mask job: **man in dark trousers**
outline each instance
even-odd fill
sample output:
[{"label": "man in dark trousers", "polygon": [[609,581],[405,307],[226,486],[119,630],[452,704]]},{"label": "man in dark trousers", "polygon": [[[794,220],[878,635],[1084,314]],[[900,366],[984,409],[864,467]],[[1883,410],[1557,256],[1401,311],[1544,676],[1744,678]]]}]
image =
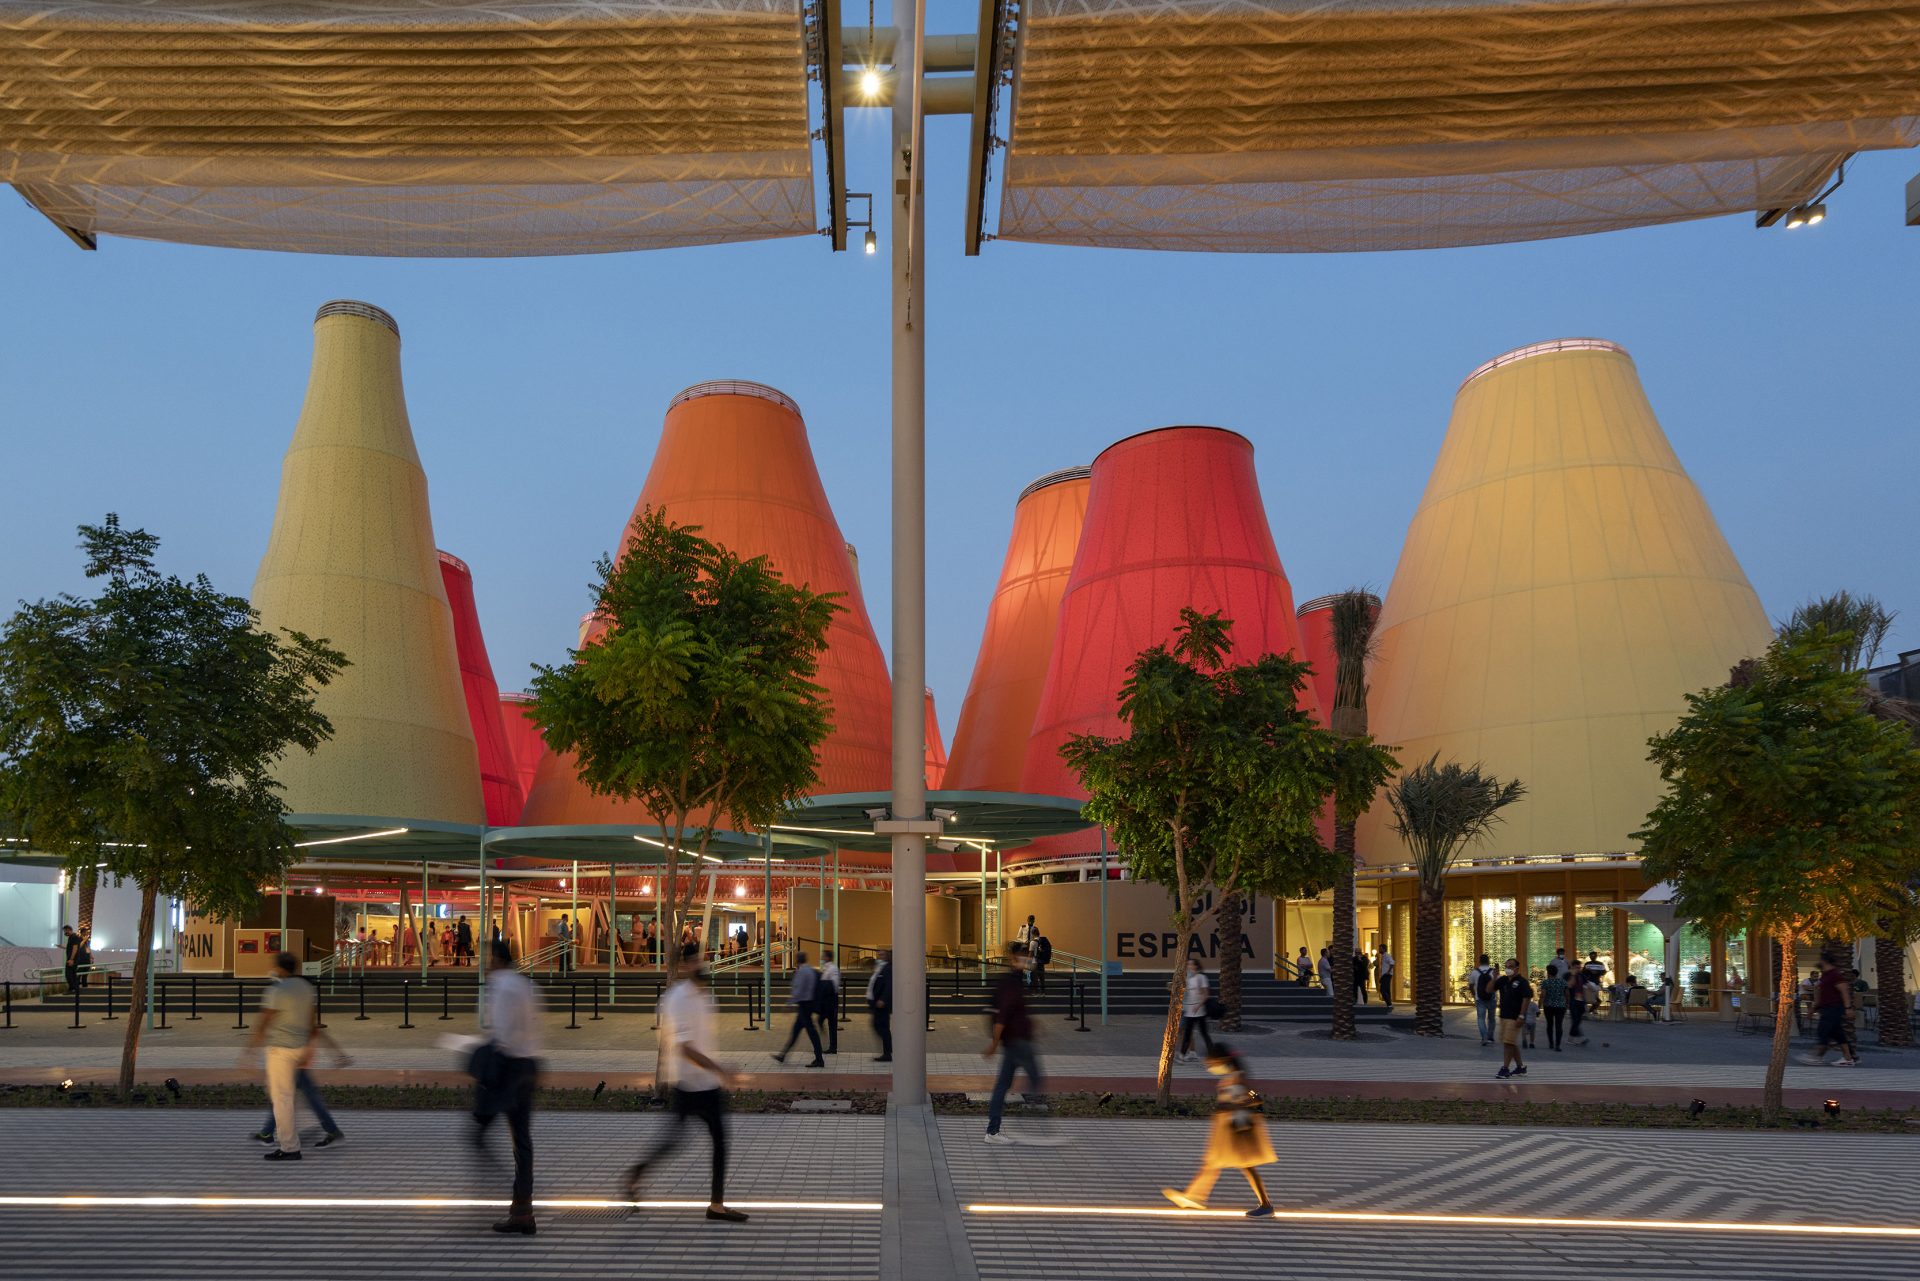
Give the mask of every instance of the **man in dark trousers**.
[{"label": "man in dark trousers", "polygon": [[815,1002],[820,1027],[827,1035],[827,1054],[838,1055],[839,1006],[842,977],[832,950],[824,950],[822,967],[819,972]]},{"label": "man in dark trousers", "polygon": [[796,955],[796,964],[787,1005],[795,1010],[795,1020],[787,1042],[781,1051],[773,1056],[777,1063],[783,1063],[803,1031],[812,1046],[813,1060],[805,1066],[812,1068],[821,1068],[825,1066],[821,1042],[813,1021],[814,1006],[819,986],[818,972],[809,964],[804,952]]},{"label": "man in dark trousers", "polygon": [[1367,1004],[1370,962],[1364,952],[1357,949],[1353,956],[1352,977],[1356,1004]]},{"label": "man in dark trousers", "polygon": [[727,1155],[725,1119],[727,1108],[725,1088],[739,1084],[739,1075],[717,1063],[716,1006],[703,981],[701,947],[696,941],[683,946],[679,977],[662,998],[659,1008],[658,1073],[661,1083],[670,1087],[674,1120],[668,1132],[648,1155],[629,1169],[624,1186],[627,1201],[638,1201],[641,1182],[648,1168],[673,1151],[682,1141],[689,1118],[699,1118],[708,1130],[712,1146],[710,1201],[704,1216],[709,1220],[739,1223],[747,1221],[748,1215],[725,1204],[724,1189]]},{"label": "man in dark trousers", "polygon": [[456,950],[455,964],[462,966],[471,966],[474,958],[473,947],[474,941],[471,927],[467,917],[463,915],[457,921],[455,942]]},{"label": "man in dark trousers", "polygon": [[1006,957],[1006,969],[996,983],[992,996],[992,1036],[981,1057],[990,1059],[999,1052],[1000,1064],[991,1100],[985,1141],[990,1144],[1007,1144],[1015,1141],[1000,1132],[1006,1096],[1017,1072],[1025,1070],[1032,1090],[1037,1093],[1042,1089],[1042,1077],[1033,1041],[1034,1028],[1025,1003],[1026,951],[1025,946],[1017,942],[1009,946]]},{"label": "man in dark trousers", "polygon": [[1527,1005],[1534,995],[1533,988],[1522,972],[1517,958],[1510,958],[1505,965],[1503,974],[1494,982],[1493,993],[1498,1015],[1498,1037],[1502,1054],[1502,1066],[1497,1074],[1497,1080],[1526,1074],[1527,1070],[1520,1049],[1521,1026]]},{"label": "man in dark trousers", "polygon": [[1046,978],[1046,966],[1051,962],[1052,946],[1045,934],[1036,936],[1031,946],[1031,989],[1036,992],[1043,992],[1047,991]]},{"label": "man in dark trousers", "polygon": [[878,954],[876,966],[866,990],[866,999],[871,1015],[874,1030],[881,1044],[881,1054],[875,1057],[874,1062],[892,1062],[891,1016],[892,1004],[891,949],[881,949]]},{"label": "man in dark trousers", "polygon": [[504,1116],[511,1136],[514,1167],[511,1204],[507,1217],[492,1226],[498,1233],[535,1235],[536,1225],[532,1209],[533,1159],[531,1116],[540,1067],[542,1003],[538,987],[514,967],[511,951],[505,942],[495,941],[491,948],[492,967],[486,981],[486,1013],[491,1026],[490,1069],[478,1088],[474,1116],[478,1126],[475,1136],[476,1147],[483,1146],[485,1132],[495,1116]]},{"label": "man in dark trousers", "polygon": [[69,991],[76,990],[79,986],[79,959],[82,948],[81,939],[72,926],[63,926],[64,936],[64,977]]}]

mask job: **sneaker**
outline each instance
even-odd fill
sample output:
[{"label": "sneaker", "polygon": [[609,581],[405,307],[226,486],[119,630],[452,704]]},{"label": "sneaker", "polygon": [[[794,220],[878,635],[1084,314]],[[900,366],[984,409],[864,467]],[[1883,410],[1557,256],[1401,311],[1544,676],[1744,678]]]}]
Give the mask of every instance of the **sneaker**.
[{"label": "sneaker", "polygon": [[276,1136],[274,1131],[270,1130],[256,1131],[249,1136],[260,1142],[270,1144],[276,1142]]},{"label": "sneaker", "polygon": [[495,1233],[534,1236],[537,1232],[536,1220],[529,1214],[525,1215],[510,1214],[506,1219],[493,1223],[492,1229]]},{"label": "sneaker", "polygon": [[1513,1075],[1517,1076],[1526,1074],[1528,1070],[1526,1066],[1522,1065],[1514,1070]]},{"label": "sneaker", "polygon": [[804,1065],[808,1068],[813,1069],[824,1068],[826,1064],[823,1058],[818,1058]]},{"label": "sneaker", "polygon": [[1246,1217],[1253,1218],[1261,1218],[1272,1217],[1274,1213],[1274,1208],[1270,1205],[1258,1206],[1248,1211]]},{"label": "sneaker", "polygon": [[1206,1208],[1204,1203],[1189,1196],[1184,1192],[1169,1188],[1162,1188],[1163,1196],[1179,1208],[1192,1211],[1204,1210]]},{"label": "sneaker", "polygon": [[709,1207],[705,1213],[706,1219],[712,1221],[721,1221],[737,1223],[747,1222],[749,1218],[747,1214],[731,1207],[723,1207],[719,1209]]},{"label": "sneaker", "polygon": [[1507,1067],[1503,1066],[1496,1074],[1496,1079],[1503,1080],[1509,1079],[1513,1074]]},{"label": "sneaker", "polygon": [[876,1063],[889,1063],[893,1061],[891,1055],[883,1055],[881,1056],[876,1056],[871,1060]]},{"label": "sneaker", "polygon": [[345,1139],[343,1132],[336,1130],[327,1133],[315,1143],[316,1148],[324,1148],[341,1142]]},{"label": "sneaker", "polygon": [[772,1055],[773,1060],[777,1063],[784,1064],[787,1056],[785,1052],[780,1052]]},{"label": "sneaker", "polygon": [[298,1151],[285,1151],[277,1148],[265,1154],[264,1160],[274,1161],[295,1160],[302,1160],[302,1153]]},{"label": "sneaker", "polygon": [[1857,1059],[1844,1058],[1834,1061],[1833,1066],[1838,1067],[1850,1068],[1857,1067],[1859,1062]]},{"label": "sneaker", "polygon": [[1009,1136],[1003,1133],[995,1131],[991,1131],[985,1134],[984,1142],[991,1145],[1013,1145],[1015,1141]]},{"label": "sneaker", "polygon": [[1799,1062],[1808,1065],[1818,1066],[1826,1062],[1822,1057],[1809,1053],[1803,1053],[1797,1056]]}]

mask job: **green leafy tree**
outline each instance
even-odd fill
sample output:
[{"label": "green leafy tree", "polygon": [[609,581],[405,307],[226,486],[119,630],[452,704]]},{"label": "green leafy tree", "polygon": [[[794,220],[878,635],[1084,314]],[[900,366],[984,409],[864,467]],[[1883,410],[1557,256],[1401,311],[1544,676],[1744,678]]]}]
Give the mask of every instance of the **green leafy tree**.
[{"label": "green leafy tree", "polygon": [[[1834,640],[1840,666],[1860,674],[1860,697],[1874,716],[1904,726],[1920,743],[1920,704],[1883,694],[1868,684],[1864,676],[1882,647],[1896,617],[1875,598],[1842,590],[1800,605],[1778,628],[1783,635],[1802,634],[1822,626]],[[1896,904],[1873,930],[1879,1011],[1879,1038],[1882,1044],[1905,1047],[1913,1044],[1911,1008],[1905,977],[1906,947],[1920,932],[1920,911],[1907,904]],[[1843,956],[1844,964],[1853,965],[1854,939],[1828,939],[1827,945]]]},{"label": "green leafy tree", "polygon": [[1484,839],[1501,820],[1500,811],[1526,794],[1526,788],[1517,780],[1502,781],[1474,765],[1438,761],[1437,755],[1404,773],[1388,788],[1387,797],[1394,816],[1392,826],[1412,852],[1419,883],[1414,942],[1415,1032],[1423,1037],[1444,1035],[1442,1008],[1446,980],[1443,941],[1444,881],[1460,852]]},{"label": "green leafy tree", "polygon": [[1818,623],[1777,637],[1763,657],[1743,663],[1728,684],[1688,696],[1688,710],[1674,729],[1649,741],[1666,790],[1639,834],[1647,876],[1672,882],[1678,912],[1712,931],[1753,930],[1780,943],[1774,1035],[1762,1106],[1777,1115],[1791,1031],[1794,946],[1798,941],[1858,937],[1911,907],[1912,884],[1920,871],[1920,753],[1904,726],[1875,716],[1861,700],[1859,676],[1844,667],[1854,639]]},{"label": "green leafy tree", "polygon": [[260,884],[276,882],[297,858],[273,764],[290,749],[316,750],[333,733],[314,696],[347,662],[323,640],[264,631],[246,599],[218,593],[203,576],[187,581],[155,569],[158,539],[109,515],[101,526],[80,526],[86,576],[104,583],[91,600],[65,595],[20,606],[0,636],[0,813],[38,849],[58,853],[76,877],[95,872],[136,883],[142,895],[119,1085],[124,1096],[134,1081],[159,896],[181,898],[194,910],[235,919],[258,904]]},{"label": "green leafy tree", "polygon": [[[1356,1034],[1353,959],[1358,949],[1356,934],[1356,826],[1386,779],[1369,777],[1363,772],[1335,790],[1334,852],[1341,866],[1333,885],[1331,956],[1334,986],[1331,1037],[1336,1040],[1352,1040]],[[1366,669],[1374,653],[1379,600],[1364,589],[1353,589],[1336,596],[1330,608],[1331,636],[1335,662],[1335,699],[1327,714],[1330,727],[1348,754],[1357,747],[1362,753],[1371,742],[1368,734]]]},{"label": "green leafy tree", "polygon": [[656,508],[645,512],[617,563],[604,557],[597,564],[595,616],[603,629],[557,667],[536,666],[529,712],[552,750],[573,754],[579,777],[594,792],[638,803],[665,834],[663,950],[670,979],[677,966],[678,924],[690,909],[699,878],[679,875],[683,857],[705,857],[718,830],[762,828],[815,784],[816,750],[831,730],[831,706],[815,678],[837,597],[784,582],[765,557],[743,558],[700,536],[696,527],[676,525]]},{"label": "green leafy tree", "polygon": [[[1078,774],[1090,798],[1083,814],[1114,832],[1123,862],[1133,877],[1168,889],[1178,942],[1159,1059],[1158,1086],[1161,1102],[1168,1103],[1183,991],[1179,970],[1197,947],[1197,906],[1216,896],[1315,893],[1337,872],[1335,858],[1318,841],[1316,818],[1338,783],[1342,757],[1334,737],[1296,706],[1309,668],[1289,656],[1264,654],[1245,664],[1229,665],[1231,621],[1185,607],[1171,645],[1154,645],[1136,656],[1119,695],[1118,715],[1129,732],[1119,737],[1074,735],[1060,755]],[[1384,749],[1374,749],[1370,763],[1384,776],[1392,761]],[[1238,947],[1237,933],[1224,941],[1229,951]]]}]

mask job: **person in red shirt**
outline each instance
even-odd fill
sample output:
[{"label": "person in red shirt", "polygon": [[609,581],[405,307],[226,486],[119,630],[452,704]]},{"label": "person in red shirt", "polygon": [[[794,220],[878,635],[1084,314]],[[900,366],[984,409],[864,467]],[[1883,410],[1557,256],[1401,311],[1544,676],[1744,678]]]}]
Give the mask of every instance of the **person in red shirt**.
[{"label": "person in red shirt", "polygon": [[1814,1053],[1802,1056],[1802,1062],[1816,1065],[1824,1062],[1828,1048],[1839,1048],[1841,1056],[1834,1064],[1841,1067],[1854,1067],[1859,1064],[1847,1037],[1846,1022],[1852,999],[1852,991],[1845,972],[1836,963],[1832,956],[1823,953],[1819,959],[1814,1001],[1817,1023],[1817,1047]]}]

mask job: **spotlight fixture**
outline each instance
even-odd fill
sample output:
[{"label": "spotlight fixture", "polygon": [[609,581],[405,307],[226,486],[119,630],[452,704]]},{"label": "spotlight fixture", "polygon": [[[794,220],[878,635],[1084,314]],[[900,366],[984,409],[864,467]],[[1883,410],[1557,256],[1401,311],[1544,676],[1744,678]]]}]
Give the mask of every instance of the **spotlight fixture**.
[{"label": "spotlight fixture", "polygon": [[[866,255],[877,254],[877,241],[873,225],[873,216],[872,193],[846,192],[845,198],[849,205],[846,215],[845,226],[849,229],[862,227],[866,229],[863,244]],[[851,217],[850,203],[857,200],[864,200],[866,204],[864,219],[855,219]]]},{"label": "spotlight fixture", "polygon": [[592,1098],[596,1103],[606,1088],[606,1082],[603,1080],[598,1083],[594,1089]]},{"label": "spotlight fixture", "polygon": [[1823,1110],[1828,1117],[1838,1117],[1840,1110],[1840,1105],[1838,1100],[1833,1098],[1824,1099],[1823,1106]]},{"label": "spotlight fixture", "polygon": [[181,1095],[181,1089],[180,1084],[177,1078],[169,1077],[163,1083],[165,1087],[173,1098],[177,1100]]},{"label": "spotlight fixture", "polygon": [[1802,207],[1801,212],[1804,218],[1805,225],[1817,225],[1825,220],[1826,214],[1826,207],[1824,202],[1817,202]]},{"label": "spotlight fixture", "polygon": [[864,252],[868,255],[873,255],[877,253],[877,239],[874,231],[870,228],[864,233]]},{"label": "spotlight fixture", "polygon": [[1690,1118],[1697,1119],[1703,1114],[1707,1106],[1704,1101],[1698,1098],[1693,1098],[1689,1107],[1689,1114]]},{"label": "spotlight fixture", "polygon": [[70,1078],[65,1078],[59,1084],[59,1091],[64,1094],[72,1091],[75,1082]]},{"label": "spotlight fixture", "polygon": [[879,96],[882,86],[882,79],[877,69],[870,66],[862,72],[859,83],[859,88],[863,97],[870,102]]}]

